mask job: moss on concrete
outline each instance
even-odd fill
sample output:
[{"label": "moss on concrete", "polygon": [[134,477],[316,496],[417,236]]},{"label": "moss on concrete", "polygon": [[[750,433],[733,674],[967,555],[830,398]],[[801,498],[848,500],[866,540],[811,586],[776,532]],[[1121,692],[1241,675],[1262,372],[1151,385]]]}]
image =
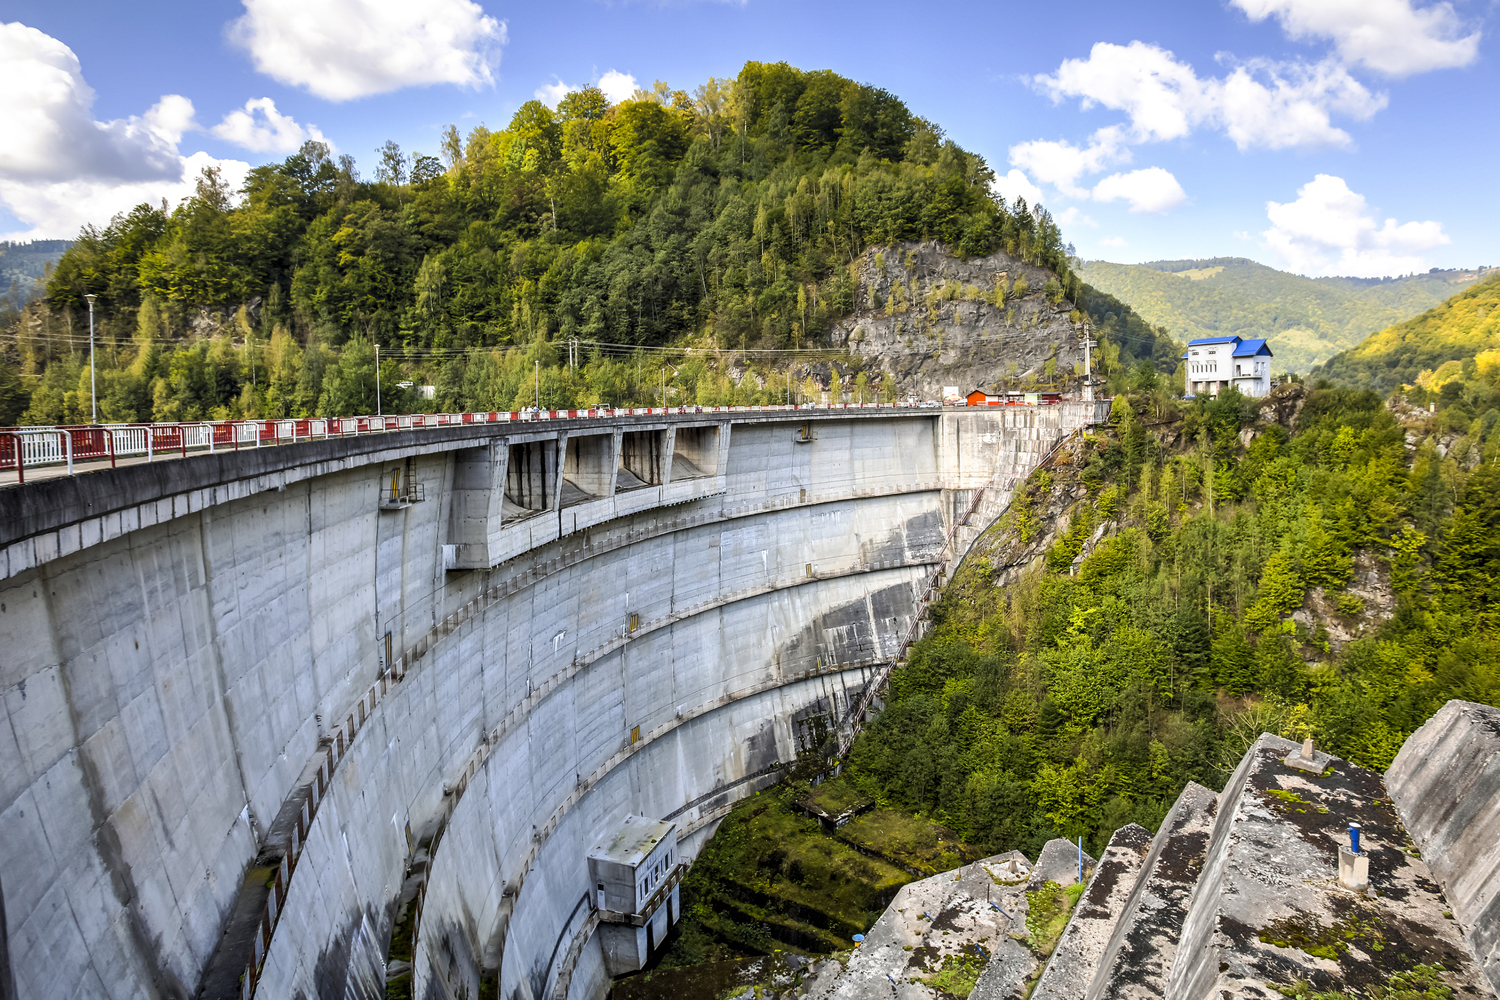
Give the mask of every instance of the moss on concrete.
[{"label": "moss on concrete", "polygon": [[1026,923],[1028,938],[1027,943],[1034,953],[1044,958],[1051,954],[1067,924],[1071,912],[1086,888],[1086,883],[1077,883],[1064,887],[1050,880],[1042,884],[1040,889],[1027,893],[1028,908]]},{"label": "moss on concrete", "polygon": [[978,955],[946,955],[939,968],[932,976],[920,977],[919,981],[939,991],[943,995],[966,999],[972,993],[985,966],[986,960]]},{"label": "moss on concrete", "polygon": [[[683,923],[660,968],[670,969],[770,953],[779,948],[804,954],[827,954],[850,946],[852,935],[868,929],[900,887],[915,877],[896,865],[860,852],[856,847],[823,833],[818,822],[793,808],[811,792],[808,784],[788,781],[745,800],[734,808],[694,863],[683,883]],[[936,844],[937,833],[926,838]]]},{"label": "moss on concrete", "polygon": [[953,831],[922,817],[894,809],[876,809],[852,820],[837,832],[840,838],[860,848],[875,852],[917,874],[924,876],[954,869],[977,859],[979,855],[961,840]]}]

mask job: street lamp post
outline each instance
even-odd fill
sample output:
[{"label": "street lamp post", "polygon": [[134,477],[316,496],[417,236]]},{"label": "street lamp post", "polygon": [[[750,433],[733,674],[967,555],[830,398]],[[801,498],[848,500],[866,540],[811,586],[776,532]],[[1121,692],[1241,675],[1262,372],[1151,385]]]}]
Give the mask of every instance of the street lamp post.
[{"label": "street lamp post", "polygon": [[539,413],[540,408],[539,401],[539,361],[535,361],[535,410]]},{"label": "street lamp post", "polygon": [[379,359],[380,345],[376,344],[374,348],[375,350],[375,365],[377,380],[377,416],[383,416],[381,400],[380,361]]},{"label": "street lamp post", "polygon": [[94,303],[97,295],[91,294],[85,295],[89,308],[90,365],[91,409],[91,423],[98,423],[94,352]]}]

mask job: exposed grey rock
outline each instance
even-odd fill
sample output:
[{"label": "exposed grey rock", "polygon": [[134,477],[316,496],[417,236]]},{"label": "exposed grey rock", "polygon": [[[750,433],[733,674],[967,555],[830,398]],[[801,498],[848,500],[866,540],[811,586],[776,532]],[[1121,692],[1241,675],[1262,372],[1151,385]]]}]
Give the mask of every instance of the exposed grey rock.
[{"label": "exposed grey rock", "polygon": [[1384,783],[1403,822],[1452,907],[1452,911],[1493,990],[1500,994],[1500,709],[1469,702],[1451,700],[1408,739],[1386,773]]},{"label": "exposed grey rock", "polygon": [[1131,894],[1144,861],[1151,848],[1152,838],[1148,830],[1136,824],[1131,824],[1116,831],[1089,880],[1088,884],[1031,997],[1049,1000],[1080,1000],[1104,953],[1117,921]]},{"label": "exposed grey rock", "polygon": [[[956,386],[965,394],[976,388],[994,389],[1009,375],[1046,380],[1047,360],[1052,359],[1061,377],[1070,377],[1082,359],[1078,325],[1069,317],[1075,306],[1066,300],[1051,304],[1042,292],[1045,283],[1056,278],[1050,271],[999,253],[963,261],[952,255],[936,241],[869,248],[856,262],[859,279],[855,311],[831,332],[835,345],[846,345],[869,366],[895,374],[903,392],[936,399],[944,386]],[[1003,305],[994,304],[997,283],[1014,290],[1016,279],[1025,279],[1025,294],[1006,297]]]}]

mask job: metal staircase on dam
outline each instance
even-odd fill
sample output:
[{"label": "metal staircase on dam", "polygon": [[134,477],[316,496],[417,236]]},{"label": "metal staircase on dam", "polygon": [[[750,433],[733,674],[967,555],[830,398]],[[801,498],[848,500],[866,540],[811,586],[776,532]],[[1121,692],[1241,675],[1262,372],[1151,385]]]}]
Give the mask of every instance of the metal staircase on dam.
[{"label": "metal staircase on dam", "polygon": [[[534,840],[506,859],[518,869],[507,890],[521,897],[528,872],[547,862],[546,847],[593,791],[691,729],[798,683],[842,715],[838,747],[845,750],[885,675],[918,632],[921,609],[1030,469],[1054,453],[1066,430],[1063,407],[1002,408],[1017,429],[1000,450],[974,435],[991,413],[870,408],[558,415],[555,419],[471,422],[334,434],[282,446],[221,447],[213,438],[196,454],[179,434],[174,463],[112,455],[90,469],[76,452],[73,473],[28,466],[25,487],[0,493],[0,583],[45,568],[57,580],[89,560],[94,548],[142,531],[134,558],[145,558],[189,519],[237,504],[249,514],[276,502],[304,512],[310,505],[296,490],[349,488],[351,500],[328,506],[355,525],[367,510],[372,540],[419,535],[436,549],[431,625],[391,636],[379,655],[379,674],[350,672],[351,702],[331,713],[320,706],[320,745],[287,780],[281,803],[256,849],[267,876],[216,918],[235,928],[204,977],[205,995],[255,995],[273,952],[313,946],[277,935],[286,914],[305,929],[310,898],[329,872],[327,802],[351,802],[379,785],[379,757],[348,765],[372,739],[381,741],[432,680],[431,663],[447,658],[499,608],[609,556],[669,538],[737,531],[761,521],[791,524],[864,504],[904,502],[928,512],[937,526],[930,547],[900,556],[797,562],[795,574],[748,588],[723,587],[649,614],[634,614],[577,646],[570,659],[527,676],[515,699],[481,720],[474,742],[438,762],[442,786],[436,810],[421,815],[427,864],[414,903],[414,939],[419,949],[443,930],[452,902],[428,896],[431,875],[469,834],[444,832],[498,751],[526,733],[534,715],[596,664],[685,625],[754,600],[780,601],[791,611],[826,587],[869,587],[881,573],[910,583],[895,631],[857,659],[810,655],[783,674],[677,708],[674,717],[633,730],[617,752],[569,779],[565,792],[536,812]],[[943,460],[922,478],[892,465],[889,481],[791,485],[779,492],[741,496],[730,493],[725,457],[736,439],[776,440],[800,454],[836,455],[853,426],[894,422],[930,425],[930,449]],[[759,761],[724,784],[686,785],[679,827],[690,835],[711,827],[715,810],[776,776]],[[551,982],[571,968],[604,918],[588,905],[568,916],[542,950]],[[1079,424],[1102,418],[1108,403],[1066,413]]]}]

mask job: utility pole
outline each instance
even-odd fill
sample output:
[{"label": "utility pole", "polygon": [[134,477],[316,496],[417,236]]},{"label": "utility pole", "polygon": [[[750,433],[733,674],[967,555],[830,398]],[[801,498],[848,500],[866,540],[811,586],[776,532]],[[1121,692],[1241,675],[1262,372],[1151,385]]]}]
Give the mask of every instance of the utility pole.
[{"label": "utility pole", "polygon": [[661,376],[661,405],[665,409],[667,401],[665,393],[665,380],[664,376],[665,372],[665,367],[660,368]]},{"label": "utility pole", "polygon": [[540,409],[539,398],[539,359],[535,364],[535,408],[538,413]]},{"label": "utility pole", "polygon": [[93,293],[85,296],[88,303],[89,311],[90,370],[91,403],[92,423],[98,423],[97,401],[95,377],[94,344],[94,304],[96,297]]},{"label": "utility pole", "polygon": [[379,355],[380,351],[380,344],[375,344],[375,365],[377,380],[377,416],[383,416],[381,398],[380,365]]}]

